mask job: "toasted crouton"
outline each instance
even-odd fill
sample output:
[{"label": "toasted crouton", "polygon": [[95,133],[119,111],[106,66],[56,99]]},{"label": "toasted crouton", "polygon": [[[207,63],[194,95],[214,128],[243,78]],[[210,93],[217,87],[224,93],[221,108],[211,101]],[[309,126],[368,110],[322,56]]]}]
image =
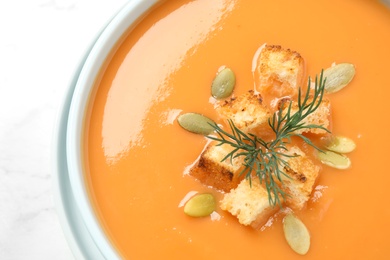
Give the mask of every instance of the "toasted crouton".
[{"label": "toasted crouton", "polygon": [[190,169],[189,174],[197,179],[205,185],[214,187],[215,189],[220,190],[227,192],[234,188],[238,185],[239,181],[239,172],[242,165],[242,157],[234,158],[231,162],[230,158],[222,161],[228,153],[232,151],[233,147],[227,144],[220,145],[216,145],[216,143],[212,141],[206,148],[195,165]]},{"label": "toasted crouton", "polygon": [[[324,98],[321,103],[319,107],[312,113],[305,118],[302,122],[306,125],[310,125],[313,124],[321,126],[327,129],[331,128],[330,127],[330,122],[331,104],[329,100]],[[299,134],[306,133],[321,134],[325,134],[328,132],[324,130],[319,128],[303,128],[294,132],[294,133]],[[292,102],[291,111],[291,115],[295,114],[298,110],[298,103],[295,101]],[[284,110],[285,114],[287,110],[287,106]]]},{"label": "toasted crouton", "polygon": [[304,72],[304,61],[300,54],[289,49],[284,49],[280,46],[270,45],[264,45],[262,48],[258,57],[257,64],[254,72],[256,84],[256,90],[263,94],[269,93],[277,97],[288,96],[292,96],[296,95],[298,89],[303,82]]},{"label": "toasted crouton", "polygon": [[[272,207],[269,203],[267,190],[259,182],[258,178],[252,177],[251,185],[247,179],[242,180],[237,187],[226,194],[221,201],[220,205],[221,209],[227,211],[237,218],[240,224],[252,227],[256,229],[262,227],[266,222],[278,209],[278,207]],[[287,155],[295,156],[286,159],[289,166],[284,166],[283,170],[287,176],[281,175],[283,183],[281,186],[286,195],[282,203],[286,206],[297,211],[303,209],[310,197],[319,174],[320,168],[313,163],[298,147],[293,147],[288,150]]]},{"label": "toasted crouton", "polygon": [[283,181],[283,185],[282,188],[287,195],[285,199],[285,202],[287,206],[293,209],[300,210],[303,208],[310,197],[319,174],[320,167],[316,165],[308,158],[304,152],[297,147],[291,147],[286,154],[295,157],[291,157],[286,160],[288,163],[289,167],[285,166],[283,170],[289,177],[285,176],[281,176]]},{"label": "toasted crouton", "polygon": [[229,193],[225,194],[220,204],[221,209],[227,211],[238,218],[239,223],[243,225],[250,226],[257,229],[264,225],[271,215],[275,213],[278,207],[274,207],[270,206],[268,196],[266,189],[262,186],[257,178],[253,178],[251,185],[247,179],[242,180],[236,189],[231,190]]},{"label": "toasted crouton", "polygon": [[251,90],[246,93],[237,97],[235,97],[225,101],[222,105],[216,108],[217,111],[221,117],[227,119],[231,119],[236,126],[236,127],[245,132],[251,132],[256,129],[257,130],[264,128],[268,125],[268,119],[271,114],[267,107],[262,104],[262,98],[260,94],[254,94],[254,90]]}]

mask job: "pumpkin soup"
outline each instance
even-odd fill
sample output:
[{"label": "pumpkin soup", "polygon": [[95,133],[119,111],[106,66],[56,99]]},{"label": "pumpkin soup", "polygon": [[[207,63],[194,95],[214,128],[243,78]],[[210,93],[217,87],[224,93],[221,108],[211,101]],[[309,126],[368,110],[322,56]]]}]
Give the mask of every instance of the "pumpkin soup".
[{"label": "pumpkin soup", "polygon": [[[356,147],[354,141],[348,138],[332,135],[330,130],[331,106],[327,94],[338,92],[349,84],[356,74],[354,64],[344,63],[335,65],[321,72],[312,83],[309,77],[305,93],[300,86],[303,81],[304,61],[298,52],[272,45],[262,45],[255,55],[253,71],[257,72],[255,88],[239,96],[233,94],[235,82],[234,72],[226,67],[218,72],[211,87],[212,95],[216,98],[213,102],[220,120],[227,121],[229,130],[224,130],[223,126],[202,115],[194,113],[186,113],[179,116],[177,120],[183,129],[196,134],[205,135],[214,142],[208,143],[197,160],[189,170],[189,174],[197,179],[203,184],[225,193],[220,203],[220,209],[227,211],[238,218],[239,223],[261,230],[277,215],[287,214],[283,219],[286,240],[298,254],[306,254],[310,247],[310,236],[302,221],[287,221],[298,217],[292,215],[292,211],[300,211],[305,207],[312,194],[321,169],[313,160],[312,155],[326,165],[339,169],[347,169],[352,165],[349,157],[345,154],[353,151]],[[211,215],[215,209],[211,194],[199,194],[190,199],[184,209],[186,214],[192,216],[202,216]]]},{"label": "pumpkin soup", "polygon": [[[219,118],[210,91],[217,70],[223,65],[235,73],[234,95],[243,95],[257,83],[252,73],[253,58],[262,44],[280,45],[298,51],[305,60],[304,77],[313,76],[334,64],[351,63],[356,67],[356,76],[344,89],[327,96],[332,104],[331,132],[355,141],[357,149],[347,155],[353,164],[343,171],[323,164],[318,181],[305,207],[294,213],[306,226],[311,238],[310,249],[304,257],[328,258],[384,259],[390,256],[387,238],[390,228],[387,222],[390,212],[386,206],[386,199],[390,194],[387,184],[390,178],[386,172],[386,150],[390,145],[387,135],[386,101],[388,94],[387,60],[390,60],[390,11],[378,1],[358,0],[303,0],[298,3],[286,0],[271,1],[217,0],[177,0],[161,2],[127,35],[112,56],[96,85],[88,110],[85,128],[84,148],[85,174],[92,203],[103,227],[113,244],[124,259],[159,259],[167,257],[174,259],[255,259],[261,257],[269,259],[297,259],[303,257],[292,250],[284,238],[282,216],[276,215],[261,228],[255,229],[241,225],[234,216],[219,207],[224,193],[203,184],[188,173],[209,140],[205,137],[183,130],[177,122],[178,115],[194,111],[211,119]],[[184,213],[184,203],[196,193],[211,194],[215,199],[215,210],[210,216],[194,218]],[[300,223],[293,218],[289,222]]]}]

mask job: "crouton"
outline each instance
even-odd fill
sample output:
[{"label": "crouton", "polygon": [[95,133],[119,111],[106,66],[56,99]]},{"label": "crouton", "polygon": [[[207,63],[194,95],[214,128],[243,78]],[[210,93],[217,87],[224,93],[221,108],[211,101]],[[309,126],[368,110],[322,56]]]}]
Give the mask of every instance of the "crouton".
[{"label": "crouton", "polygon": [[236,126],[236,127],[245,132],[252,132],[255,130],[260,130],[263,128],[265,129],[268,125],[268,118],[272,115],[267,107],[263,105],[262,98],[260,94],[254,94],[254,90],[250,90],[244,94],[230,99],[223,102],[223,104],[216,108],[216,110],[220,116],[225,119],[231,119]]},{"label": "crouton", "polygon": [[269,203],[268,195],[267,191],[260,183],[258,178],[253,178],[251,183],[246,179],[242,180],[236,189],[231,190],[229,193],[225,194],[223,198],[220,203],[221,209],[227,211],[234,216],[236,216],[240,224],[253,227],[253,228],[257,229],[263,226],[267,221],[278,209],[278,207],[272,207]]},{"label": "crouton", "polygon": [[[251,183],[246,179],[242,180],[235,189],[224,195],[220,203],[221,209],[227,211],[237,218],[240,224],[252,227],[256,229],[261,228],[273,214],[275,214],[279,208],[270,205],[267,190],[259,181],[257,177],[252,177]],[[292,209],[297,210],[303,209],[310,197],[319,174],[320,167],[315,165],[298,147],[291,147],[286,154],[295,157],[285,158],[289,166],[283,166],[283,170],[287,176],[281,175],[283,185],[278,183],[286,195],[282,204]]]},{"label": "crouton", "polygon": [[303,84],[304,70],[304,61],[300,54],[289,49],[284,49],[280,46],[270,45],[264,45],[260,51],[257,62],[256,68],[254,69],[254,73],[256,84],[256,90],[263,94],[271,94],[277,97],[288,96],[293,96],[297,94],[297,90]]},{"label": "crouton", "polygon": [[[305,118],[302,122],[306,125],[310,125],[313,124],[321,126],[327,129],[331,128],[330,127],[330,117],[331,109],[330,102],[329,100],[324,98],[321,103],[319,107],[312,113]],[[323,129],[317,128],[303,128],[293,132],[296,134],[308,133],[317,134],[325,134],[328,132]],[[298,104],[296,101],[292,101],[291,111],[291,115],[295,114],[298,110]],[[284,109],[283,113],[284,115],[287,111],[287,105],[285,109]]]},{"label": "crouton", "polygon": [[216,188],[214,189],[221,190],[227,192],[234,188],[238,186],[240,176],[238,176],[243,163],[243,159],[239,157],[232,160],[229,158],[223,161],[222,161],[228,153],[232,151],[233,147],[227,144],[220,145],[216,145],[216,143],[212,141],[206,148],[194,166],[190,169],[189,174],[199,180],[202,184]]},{"label": "crouton", "polygon": [[294,146],[289,149],[286,153],[288,155],[296,156],[285,159],[288,163],[288,167],[284,166],[283,170],[287,176],[282,176],[283,185],[281,186],[283,190],[287,195],[285,199],[285,204],[289,207],[296,210],[301,210],[309,199],[313,190],[315,184],[319,174],[320,167],[314,164],[302,150]]}]

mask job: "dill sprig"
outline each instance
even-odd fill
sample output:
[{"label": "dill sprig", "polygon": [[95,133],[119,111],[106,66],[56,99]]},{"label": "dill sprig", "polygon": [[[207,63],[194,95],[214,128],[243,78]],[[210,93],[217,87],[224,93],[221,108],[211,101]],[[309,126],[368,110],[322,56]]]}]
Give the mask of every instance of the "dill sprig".
[{"label": "dill sprig", "polygon": [[208,136],[208,138],[217,141],[217,145],[229,144],[234,149],[226,155],[222,160],[223,161],[230,159],[230,161],[238,157],[244,157],[243,162],[244,168],[240,174],[241,175],[245,173],[245,177],[252,183],[252,173],[254,172],[260,181],[260,183],[264,183],[268,194],[269,204],[272,206],[279,205],[281,208],[281,203],[286,195],[282,188],[283,184],[282,176],[290,177],[282,170],[289,166],[287,158],[295,157],[296,155],[285,154],[288,150],[287,145],[291,143],[291,138],[294,136],[301,138],[304,142],[318,150],[320,150],[310,139],[301,134],[297,133],[297,130],[318,128],[330,132],[321,125],[311,124],[305,124],[304,119],[317,110],[323,100],[325,83],[326,79],[323,78],[323,71],[320,76],[315,78],[315,85],[311,95],[311,80],[309,77],[306,93],[302,95],[300,87],[298,91],[298,109],[296,112],[292,110],[292,100],[283,101],[278,110],[268,119],[268,123],[275,135],[274,139],[270,141],[266,141],[259,137],[251,133],[246,133],[236,127],[232,120],[228,120],[230,131],[226,131],[216,124],[213,125],[217,136]]}]

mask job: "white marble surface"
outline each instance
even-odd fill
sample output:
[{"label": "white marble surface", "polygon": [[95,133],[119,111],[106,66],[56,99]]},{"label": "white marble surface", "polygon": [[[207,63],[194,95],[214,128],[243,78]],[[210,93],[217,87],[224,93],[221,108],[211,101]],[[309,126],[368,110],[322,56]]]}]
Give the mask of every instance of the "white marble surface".
[{"label": "white marble surface", "polygon": [[0,0],[0,259],[14,260],[21,259],[57,259],[70,259],[74,258],[62,231],[55,207],[53,197],[51,158],[51,148],[53,130],[58,112],[74,70],[87,47],[101,28],[127,1],[123,0]]}]

